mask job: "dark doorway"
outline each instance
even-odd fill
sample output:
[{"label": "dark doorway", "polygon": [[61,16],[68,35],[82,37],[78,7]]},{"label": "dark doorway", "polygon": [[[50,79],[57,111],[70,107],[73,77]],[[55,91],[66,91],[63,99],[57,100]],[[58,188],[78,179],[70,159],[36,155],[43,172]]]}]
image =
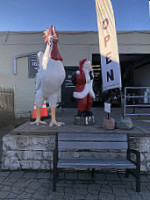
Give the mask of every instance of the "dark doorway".
[{"label": "dark doorway", "polygon": [[62,86],[62,96],[61,94],[62,98],[62,107],[73,108],[77,107],[77,103],[75,98],[73,97],[73,93],[75,89],[75,85],[73,84],[72,79],[73,74],[75,74],[75,73],[78,68],[79,67],[65,67],[66,75],[66,77]]},{"label": "dark doorway", "polygon": [[103,103],[102,100],[102,85],[101,70],[101,65],[100,54],[92,54],[92,63],[94,75],[93,89],[95,93],[95,99],[93,101],[93,106],[95,107],[99,106]]},{"label": "dark doorway", "polygon": [[[135,71],[139,68],[143,67],[148,64],[150,64],[150,54],[119,54],[120,64],[121,71],[122,87],[122,91],[124,91],[124,87],[131,86],[129,87],[137,86],[134,81],[134,77]],[[107,91],[103,93],[102,91],[102,87],[101,66],[101,61],[100,54],[92,54],[92,64],[94,72],[95,77],[93,78],[95,79],[93,87],[94,87],[94,91],[96,96],[96,98],[94,101],[94,106],[97,105],[103,105],[103,103],[105,99],[105,93],[107,93]],[[120,104],[116,99],[114,105],[116,105],[116,106]],[[114,91],[112,92],[116,92],[115,97],[115,99],[118,93],[119,92]]]}]

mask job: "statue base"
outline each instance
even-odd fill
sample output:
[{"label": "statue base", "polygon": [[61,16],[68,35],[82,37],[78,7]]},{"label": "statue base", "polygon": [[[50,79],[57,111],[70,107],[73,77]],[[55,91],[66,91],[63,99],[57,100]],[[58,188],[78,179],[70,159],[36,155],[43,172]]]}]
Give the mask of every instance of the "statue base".
[{"label": "statue base", "polygon": [[83,126],[93,125],[95,121],[94,120],[94,116],[75,116],[74,124],[76,125]]},{"label": "statue base", "polygon": [[115,129],[115,119],[114,118],[110,118],[108,119],[104,118],[103,121],[102,128],[107,130],[111,130]]}]

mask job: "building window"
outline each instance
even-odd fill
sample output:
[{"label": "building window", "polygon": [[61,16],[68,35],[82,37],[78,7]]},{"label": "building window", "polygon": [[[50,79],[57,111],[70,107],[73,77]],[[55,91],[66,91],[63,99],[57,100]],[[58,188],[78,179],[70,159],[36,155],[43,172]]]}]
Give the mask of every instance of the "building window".
[{"label": "building window", "polygon": [[38,71],[39,65],[38,67],[37,56],[35,55],[31,56],[28,56],[28,78],[35,78],[35,76]]}]

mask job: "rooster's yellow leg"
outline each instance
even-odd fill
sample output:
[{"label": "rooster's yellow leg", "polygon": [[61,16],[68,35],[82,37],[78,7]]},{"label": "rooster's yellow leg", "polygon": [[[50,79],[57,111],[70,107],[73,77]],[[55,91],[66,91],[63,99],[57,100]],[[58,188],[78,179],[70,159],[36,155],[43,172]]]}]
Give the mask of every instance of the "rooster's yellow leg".
[{"label": "rooster's yellow leg", "polygon": [[41,107],[37,106],[36,107],[36,121],[35,122],[31,122],[32,125],[47,124],[45,123],[47,122],[41,121],[40,112],[41,114]]},{"label": "rooster's yellow leg", "polygon": [[49,125],[50,127],[53,126],[60,126],[65,124],[62,122],[57,122],[56,119],[56,107],[52,107],[50,108],[51,110],[51,121]]}]

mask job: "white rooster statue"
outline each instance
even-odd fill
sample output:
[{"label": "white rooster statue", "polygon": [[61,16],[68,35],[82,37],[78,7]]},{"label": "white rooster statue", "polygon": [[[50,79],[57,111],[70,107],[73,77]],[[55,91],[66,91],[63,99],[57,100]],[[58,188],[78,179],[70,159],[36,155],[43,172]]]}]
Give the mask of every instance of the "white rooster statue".
[{"label": "white rooster statue", "polygon": [[40,51],[38,54],[39,66],[39,70],[36,76],[36,84],[35,88],[36,92],[35,100],[36,104],[36,121],[31,123],[37,125],[42,124],[46,124],[46,122],[42,121],[41,122],[40,116],[41,108],[43,104],[44,100],[48,100],[51,111],[51,121],[49,125],[50,126],[60,126],[64,123],[60,122],[57,122],[56,119],[56,114],[55,114],[58,95],[59,90],[65,78],[65,71],[63,65],[61,61],[63,60],[58,50],[57,45],[57,44],[59,40],[58,35],[54,28],[52,28],[52,24],[48,30],[48,27],[44,33],[45,43],[47,43],[46,48],[44,54]]}]

